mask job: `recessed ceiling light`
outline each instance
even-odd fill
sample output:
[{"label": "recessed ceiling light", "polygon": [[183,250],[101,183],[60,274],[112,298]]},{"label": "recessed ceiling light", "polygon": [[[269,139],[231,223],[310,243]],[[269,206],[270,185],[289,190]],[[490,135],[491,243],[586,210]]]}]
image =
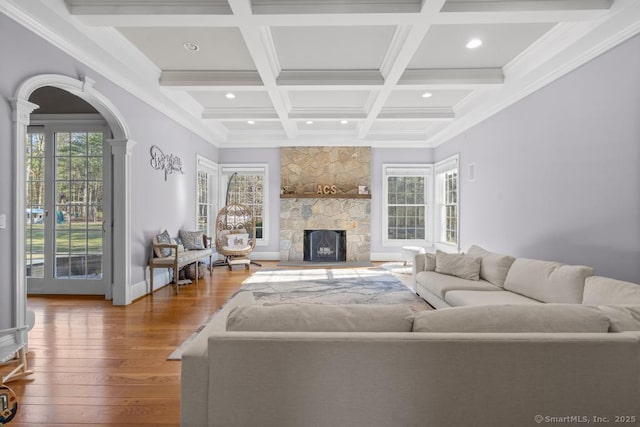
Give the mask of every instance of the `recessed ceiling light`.
[{"label": "recessed ceiling light", "polygon": [[237,96],[236,95],[230,92],[228,93],[226,93],[225,96],[227,99],[233,99]]},{"label": "recessed ceiling light", "polygon": [[433,96],[432,93],[428,92],[424,92],[421,96],[424,98],[429,98]]},{"label": "recessed ceiling light", "polygon": [[466,45],[466,47],[470,49],[474,49],[482,45],[483,41],[477,38],[472,38]]},{"label": "recessed ceiling light", "polygon": [[190,42],[185,42],[183,45],[186,50],[193,52],[197,51],[201,48],[196,43]]},{"label": "recessed ceiling light", "polygon": [[348,124],[348,121],[346,120],[341,120],[341,122],[340,123],[344,125],[344,124]]},{"label": "recessed ceiling light", "polygon": [[313,121],[309,120],[305,122],[307,123],[305,124],[309,125],[313,124]]},{"label": "recessed ceiling light", "polygon": [[254,125],[255,123],[255,121],[251,120],[250,120],[246,122],[250,125]]}]

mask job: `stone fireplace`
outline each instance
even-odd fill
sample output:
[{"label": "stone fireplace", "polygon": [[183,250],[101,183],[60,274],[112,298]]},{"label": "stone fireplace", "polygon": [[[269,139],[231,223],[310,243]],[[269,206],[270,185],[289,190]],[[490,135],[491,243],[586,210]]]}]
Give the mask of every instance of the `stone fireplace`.
[{"label": "stone fireplace", "polygon": [[[344,232],[345,261],[356,262],[370,261],[370,196],[368,192],[370,181],[370,147],[282,147],[281,152],[281,183],[282,191],[280,203],[280,260],[285,261],[306,261],[304,248],[305,230],[340,230]],[[367,194],[360,194],[359,187],[367,187]]]}]

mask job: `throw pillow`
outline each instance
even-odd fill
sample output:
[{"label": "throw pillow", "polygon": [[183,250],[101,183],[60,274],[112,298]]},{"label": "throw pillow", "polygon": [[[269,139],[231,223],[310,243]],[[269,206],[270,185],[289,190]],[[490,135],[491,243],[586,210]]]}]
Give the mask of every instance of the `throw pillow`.
[{"label": "throw pillow", "polygon": [[[171,244],[171,238],[168,232],[165,230],[164,232],[156,236],[156,243],[163,244]],[[158,257],[167,257],[172,255],[172,248],[155,248],[155,255]]]},{"label": "throw pillow", "polygon": [[383,305],[377,304],[353,304],[337,305],[286,303],[266,306],[260,305],[253,305],[237,307],[232,310],[227,319],[227,331],[274,331],[289,332],[293,331],[316,332],[410,332],[413,321],[413,313],[408,306],[396,304]]},{"label": "throw pillow", "polygon": [[640,331],[640,305],[609,305],[597,307],[608,316],[611,322],[609,330],[611,332],[636,331]]},{"label": "throw pillow", "polygon": [[510,256],[493,253],[486,250],[474,244],[467,253],[468,256],[477,257],[481,258],[480,278],[489,282],[497,286],[504,287],[504,283],[509,269],[515,260],[515,258]]},{"label": "throw pillow", "polygon": [[438,250],[435,257],[436,261],[435,272],[455,276],[469,280],[479,280],[480,268],[482,259],[469,256],[462,254],[449,254]]},{"label": "throw pillow", "polygon": [[457,307],[417,313],[414,319],[413,332],[456,332],[487,333],[558,332],[608,332],[610,324],[609,318],[601,311],[596,308],[574,304],[543,304],[539,305],[492,305]]},{"label": "throw pillow", "polygon": [[196,250],[205,249],[203,241],[203,231],[191,231],[179,230],[180,239],[181,239],[186,250]]}]

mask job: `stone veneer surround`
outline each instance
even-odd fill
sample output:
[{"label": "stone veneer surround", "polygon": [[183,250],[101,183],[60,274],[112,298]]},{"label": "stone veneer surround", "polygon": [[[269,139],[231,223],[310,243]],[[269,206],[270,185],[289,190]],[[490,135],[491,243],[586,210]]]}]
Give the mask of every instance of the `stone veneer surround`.
[{"label": "stone veneer surround", "polygon": [[[281,152],[281,185],[298,194],[304,194],[305,198],[280,198],[280,261],[303,261],[304,229],[347,230],[347,262],[361,262],[370,261],[370,220],[371,204],[370,199],[362,199],[348,198],[348,195],[356,194],[360,185],[370,186],[370,147],[282,147]],[[313,198],[317,185],[336,185],[339,193],[333,198]]]}]

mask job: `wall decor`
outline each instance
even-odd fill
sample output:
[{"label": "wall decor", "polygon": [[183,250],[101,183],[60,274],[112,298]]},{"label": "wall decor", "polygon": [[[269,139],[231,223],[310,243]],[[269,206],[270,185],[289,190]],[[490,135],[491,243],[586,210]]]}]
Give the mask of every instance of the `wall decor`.
[{"label": "wall decor", "polygon": [[153,168],[157,170],[163,170],[165,174],[165,182],[169,174],[177,173],[184,174],[182,167],[181,159],[179,157],[172,154],[164,154],[162,150],[154,144],[150,149],[150,153],[151,157],[150,163]]}]

